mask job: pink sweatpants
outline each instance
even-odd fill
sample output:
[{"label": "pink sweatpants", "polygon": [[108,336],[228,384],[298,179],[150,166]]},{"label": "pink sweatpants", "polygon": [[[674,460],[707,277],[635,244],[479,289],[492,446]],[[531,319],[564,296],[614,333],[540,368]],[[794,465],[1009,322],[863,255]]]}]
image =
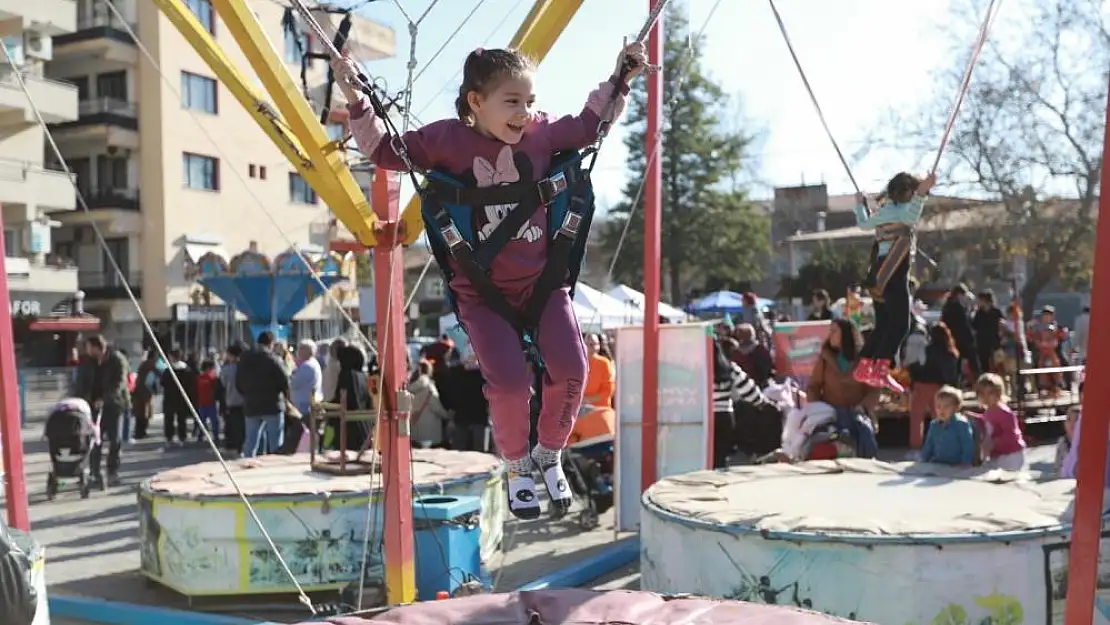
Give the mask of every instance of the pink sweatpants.
[{"label": "pink sweatpants", "polygon": [[[534,376],[533,371],[522,350],[519,339],[509,323],[480,301],[459,301],[460,321],[467,331],[485,381],[485,394],[488,399],[494,440],[502,456],[509,460],[521,459],[528,454],[529,426],[529,407]],[[542,391],[542,408],[538,425],[538,443],[548,449],[559,450],[566,445],[582,402],[587,366],[586,352],[568,290],[564,288],[551,294],[540,320],[536,339],[546,368]]]}]

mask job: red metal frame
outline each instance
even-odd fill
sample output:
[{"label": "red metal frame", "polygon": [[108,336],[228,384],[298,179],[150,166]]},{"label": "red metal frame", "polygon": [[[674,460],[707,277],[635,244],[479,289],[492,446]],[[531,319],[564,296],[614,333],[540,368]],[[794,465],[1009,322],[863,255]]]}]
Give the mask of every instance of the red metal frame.
[{"label": "red metal frame", "polygon": [[714,394],[716,357],[715,353],[714,338],[710,336],[706,338],[706,350],[708,367],[707,384],[707,410],[708,414],[706,423],[707,439],[707,458],[706,469],[714,469],[715,453],[715,440],[716,436],[715,427]]},{"label": "red metal frame", "polygon": [[[1100,540],[1103,523],[1102,513],[1110,426],[1110,385],[1097,383],[1098,378],[1092,378],[1089,374],[1092,370],[1098,375],[1110,370],[1110,351],[1093,349],[1088,352],[1087,379],[1096,379],[1096,384],[1086,385],[1083,400],[1082,434],[1080,438],[1076,497],[1069,560],[1065,621],[1066,625],[1089,625],[1093,622],[1098,578]],[[1110,343],[1110,285],[1106,281],[1092,280],[1090,342],[1094,346]],[[1110,243],[1110,162],[1104,159],[1102,166],[1096,240]],[[1096,246],[1093,276],[1110,276],[1110,248]],[[1108,99],[1103,154],[1110,154],[1110,101]]]},{"label": "red metal frame", "polygon": [[[646,491],[657,479],[657,450],[659,411],[658,391],[660,274],[661,254],[661,212],[662,190],[660,136],[662,120],[663,71],[645,73],[644,78],[647,82],[647,99],[645,148],[648,159],[645,170],[644,213],[645,217],[644,248],[644,287],[645,301],[644,312],[642,389],[643,394],[641,488]],[[661,67],[663,60],[663,16],[660,16],[650,31],[647,43],[648,62]],[[654,8],[655,0],[648,0],[648,11]]]},{"label": "red metal frame", "polygon": [[25,479],[21,429],[20,396],[15,358],[15,349],[11,313],[11,304],[5,263],[6,251],[0,239],[0,403],[0,443],[2,447],[6,505],[8,525],[26,531],[30,530],[29,511]]},{"label": "red metal frame", "polygon": [[387,599],[390,605],[415,602],[414,545],[412,502],[411,450],[409,436],[407,406],[398,402],[398,394],[406,383],[403,260],[403,237],[399,198],[400,185],[396,173],[378,169],[373,179],[371,204],[378,219],[376,230],[377,244],[373,251],[374,286],[377,316],[375,320],[382,385],[380,419],[377,430],[382,458],[382,473],[384,516],[384,559]]}]

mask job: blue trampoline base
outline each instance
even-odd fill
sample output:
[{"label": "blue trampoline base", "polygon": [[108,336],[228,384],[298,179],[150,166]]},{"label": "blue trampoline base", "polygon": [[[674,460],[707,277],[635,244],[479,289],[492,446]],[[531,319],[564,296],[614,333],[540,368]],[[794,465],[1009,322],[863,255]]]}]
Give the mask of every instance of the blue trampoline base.
[{"label": "blue trampoline base", "polygon": [[639,537],[635,536],[620,540],[596,554],[567,567],[558,570],[522,586],[517,590],[524,591],[551,589],[576,588],[625,566],[639,558]]}]

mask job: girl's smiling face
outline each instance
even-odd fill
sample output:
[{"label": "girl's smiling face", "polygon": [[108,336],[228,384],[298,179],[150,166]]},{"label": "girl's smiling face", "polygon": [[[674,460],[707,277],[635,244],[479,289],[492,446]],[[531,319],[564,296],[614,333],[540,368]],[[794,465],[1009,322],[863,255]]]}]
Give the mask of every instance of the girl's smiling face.
[{"label": "girl's smiling face", "polygon": [[473,90],[467,94],[467,102],[474,120],[476,130],[510,145],[519,143],[532,120],[535,102],[532,75],[504,79],[491,91],[485,95]]}]

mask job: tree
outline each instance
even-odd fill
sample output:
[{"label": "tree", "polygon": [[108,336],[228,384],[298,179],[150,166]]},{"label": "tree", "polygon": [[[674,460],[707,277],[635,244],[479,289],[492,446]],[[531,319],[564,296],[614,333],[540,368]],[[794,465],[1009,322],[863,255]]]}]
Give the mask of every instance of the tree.
[{"label": "tree", "polygon": [[[1110,63],[1110,36],[1101,0],[1031,0],[1003,6],[992,33],[1005,33],[985,47],[945,155],[940,178],[954,180],[970,177],[972,187],[1000,202],[1000,209],[983,213],[989,237],[1011,254],[1026,256],[1029,268],[1021,295],[1024,309],[1030,312],[1040,291],[1055,280],[1074,285],[1088,279],[1101,163],[1107,88],[1105,69]],[[898,126],[902,138],[929,140],[932,151],[957,93],[967,53],[952,68],[936,76],[936,97]],[[963,0],[955,6],[946,27],[961,51],[972,41],[985,3]],[[952,26],[965,23],[965,30]]]},{"label": "tree", "polygon": [[807,302],[813,292],[819,289],[826,289],[834,301],[845,294],[848,287],[854,284],[861,284],[866,277],[870,261],[869,252],[865,246],[854,245],[842,246],[820,245],[799,269],[797,276],[784,276],[781,281],[778,298],[800,298]]},{"label": "tree", "polygon": [[[662,258],[666,279],[663,286],[673,301],[684,299],[690,290],[704,288],[705,284],[733,284],[762,277],[762,256],[769,248],[769,219],[748,198],[736,181],[753,139],[752,135],[722,127],[721,118],[729,113],[729,99],[719,86],[703,73],[699,63],[701,44],[695,41],[691,50],[686,36],[687,25],[683,10],[674,4],[666,11],[663,77],[664,99],[674,101],[664,112],[662,149]],[[628,124],[632,129],[624,142],[629,150],[628,167],[631,173],[624,191],[625,201],[610,210],[610,217],[603,226],[601,246],[610,260],[616,257],[613,279],[633,285],[643,284],[644,210],[642,196],[637,203],[648,154],[644,144],[647,94],[644,81],[638,81],[629,96]]]}]

